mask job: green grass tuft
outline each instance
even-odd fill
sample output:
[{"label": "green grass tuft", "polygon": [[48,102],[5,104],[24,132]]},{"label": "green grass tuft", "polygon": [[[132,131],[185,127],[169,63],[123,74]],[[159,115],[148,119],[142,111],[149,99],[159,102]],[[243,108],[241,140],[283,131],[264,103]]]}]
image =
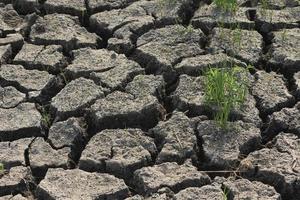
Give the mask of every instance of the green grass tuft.
[{"label": "green grass tuft", "polygon": [[237,0],[215,0],[213,1],[216,6],[225,12],[235,13],[236,12],[238,8],[238,4]]},{"label": "green grass tuft", "polygon": [[4,166],[1,162],[0,165],[0,173],[4,171]]},{"label": "green grass tuft", "polygon": [[206,72],[205,87],[205,102],[210,105],[217,108],[217,111],[215,115],[215,119],[219,126],[224,129],[227,129],[230,112],[235,108],[240,106],[245,101],[248,90],[248,84],[245,79],[244,74],[247,69],[236,66],[230,68],[211,68]]}]

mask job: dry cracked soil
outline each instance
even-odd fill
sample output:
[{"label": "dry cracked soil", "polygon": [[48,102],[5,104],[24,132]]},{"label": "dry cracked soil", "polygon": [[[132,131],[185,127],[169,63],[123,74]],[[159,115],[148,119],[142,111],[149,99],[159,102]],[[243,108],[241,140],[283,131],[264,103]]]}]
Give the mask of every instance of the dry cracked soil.
[{"label": "dry cracked soil", "polygon": [[[239,8],[234,15],[226,14],[209,1],[199,0],[0,0],[0,163],[5,167],[0,172],[0,200],[7,200],[182,200],[300,200],[300,0],[238,0]],[[204,98],[204,72],[211,67],[219,67],[224,65],[255,66],[248,73],[251,82],[246,99],[241,108],[231,111],[229,124],[234,128],[226,132],[217,126],[212,117],[215,109],[207,105]]]}]

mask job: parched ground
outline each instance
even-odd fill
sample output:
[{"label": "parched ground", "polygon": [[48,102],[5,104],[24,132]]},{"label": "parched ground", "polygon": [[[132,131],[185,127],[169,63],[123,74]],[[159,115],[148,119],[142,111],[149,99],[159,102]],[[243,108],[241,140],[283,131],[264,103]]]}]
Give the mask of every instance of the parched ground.
[{"label": "parched ground", "polygon": [[[237,0],[240,6],[235,15],[225,14],[208,1],[190,0],[22,0],[0,0],[0,161],[6,169],[0,172],[0,200],[23,200],[29,199],[46,200],[197,200],[299,200],[300,194],[300,9],[299,0]],[[204,71],[211,67],[229,66],[234,65],[245,66],[250,65],[255,66],[248,74],[251,84],[246,100],[240,109],[233,110],[230,114],[232,130],[225,132],[220,129],[211,118],[215,110],[204,103]]]}]

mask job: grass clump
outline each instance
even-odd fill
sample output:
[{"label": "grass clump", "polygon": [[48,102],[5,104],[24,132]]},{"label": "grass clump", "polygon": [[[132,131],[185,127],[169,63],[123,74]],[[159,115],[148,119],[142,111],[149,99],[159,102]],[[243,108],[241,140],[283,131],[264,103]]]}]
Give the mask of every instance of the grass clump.
[{"label": "grass clump", "polygon": [[0,173],[4,171],[4,166],[1,162],[0,165]]},{"label": "grass clump", "polygon": [[226,12],[234,13],[236,12],[238,8],[238,4],[237,0],[215,0],[213,1],[215,5],[223,11]]},{"label": "grass clump", "polygon": [[227,129],[230,112],[235,108],[238,107],[244,103],[248,90],[248,84],[244,75],[244,74],[247,69],[236,66],[229,68],[211,68],[206,72],[205,87],[205,102],[213,107],[217,107],[217,111],[214,117],[215,120],[222,129]]}]

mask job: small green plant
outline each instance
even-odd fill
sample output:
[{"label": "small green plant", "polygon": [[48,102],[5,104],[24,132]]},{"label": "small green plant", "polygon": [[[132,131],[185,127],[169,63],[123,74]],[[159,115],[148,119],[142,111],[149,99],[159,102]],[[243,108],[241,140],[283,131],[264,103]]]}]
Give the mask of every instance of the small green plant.
[{"label": "small green plant", "polygon": [[222,197],[223,195],[223,200],[227,200],[228,199],[227,195],[228,197],[229,190],[226,188],[224,188],[222,192],[223,192]]},{"label": "small green plant", "polygon": [[232,39],[233,47],[238,51],[240,50],[242,38],[242,29],[241,31],[239,24],[236,29],[232,30],[231,35],[232,33]]},{"label": "small green plant", "polygon": [[0,165],[0,173],[4,171],[4,166],[1,162]]},{"label": "small green plant", "polygon": [[220,9],[225,12],[234,13],[236,12],[238,8],[238,4],[237,0],[215,0],[213,1],[216,6]]},{"label": "small green plant", "polygon": [[51,116],[49,112],[47,111],[45,107],[42,107],[42,116],[41,120],[43,125],[48,128],[51,126]]},{"label": "small green plant", "polygon": [[206,72],[205,87],[205,102],[213,107],[217,107],[217,110],[214,118],[220,127],[227,130],[228,121],[230,113],[233,109],[239,106],[244,103],[248,90],[248,84],[245,75],[246,68],[243,68],[236,66],[228,68],[211,68]]},{"label": "small green plant", "polygon": [[287,29],[283,29],[283,31],[281,31],[281,40],[283,44],[287,38]]}]

